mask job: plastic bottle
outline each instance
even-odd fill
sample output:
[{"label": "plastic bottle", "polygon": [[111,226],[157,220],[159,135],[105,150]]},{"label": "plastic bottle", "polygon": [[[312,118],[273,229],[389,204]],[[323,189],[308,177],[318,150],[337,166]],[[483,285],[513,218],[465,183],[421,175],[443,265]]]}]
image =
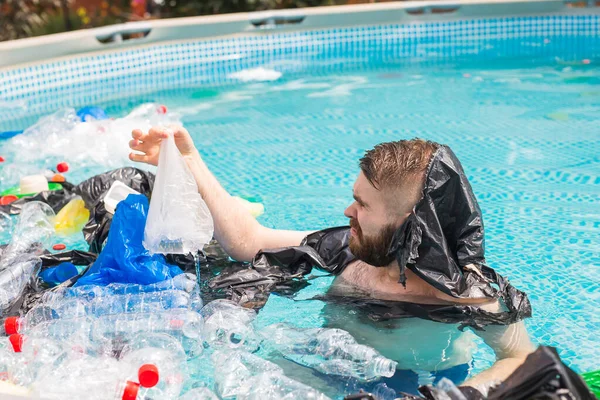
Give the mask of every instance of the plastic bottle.
[{"label": "plastic bottle", "polygon": [[116,339],[125,341],[137,333],[165,333],[172,336],[180,341],[189,356],[196,356],[202,352],[202,345],[200,335],[202,323],[202,318],[198,313],[185,309],[175,309],[167,311],[147,313],[111,314],[98,317],[94,320],[93,329],[94,340],[100,343],[111,343]]},{"label": "plastic bottle", "polygon": [[106,296],[154,292],[168,290],[182,290],[189,293],[193,291],[197,284],[196,277],[192,274],[186,273],[178,275],[171,279],[148,285],[114,283],[103,287],[92,285],[64,288],[45,293],[42,297],[42,302],[51,302],[56,301],[64,297],[77,297],[84,298],[89,300]]},{"label": "plastic bottle", "polygon": [[4,321],[3,327],[6,334],[27,333],[36,326],[42,323],[56,320],[60,318],[69,319],[82,317],[88,314],[90,306],[88,302],[82,299],[72,298],[68,298],[63,301],[52,303],[49,302],[41,303],[33,307],[23,317],[15,316],[7,317]]},{"label": "plastic bottle", "polygon": [[181,290],[167,290],[163,291],[108,296],[104,296],[90,300],[90,315],[99,316],[108,314],[129,313],[143,313],[160,312],[172,309],[185,309],[189,307],[191,303],[191,297],[189,293]]},{"label": "plastic bottle", "polygon": [[41,202],[35,201],[24,204],[12,237],[10,242],[3,252],[0,262],[0,271],[8,267],[24,255],[40,255],[49,245],[54,232],[53,220],[54,218],[54,213],[51,207]]},{"label": "plastic bottle", "polygon": [[229,351],[227,350],[216,350],[211,357],[215,371],[215,388],[219,396],[224,399],[231,398],[235,398],[241,393],[244,382],[253,376],[266,372],[271,372],[282,375],[283,371],[279,366],[260,357],[244,351],[238,350]]},{"label": "plastic bottle", "polygon": [[4,313],[20,296],[29,281],[38,273],[41,268],[42,262],[40,258],[28,255],[21,255],[20,257],[12,259],[12,262],[4,267],[0,272],[0,315],[4,315]]},{"label": "plastic bottle", "polygon": [[268,400],[291,399],[309,399],[328,400],[326,396],[310,387],[285,376],[282,369],[277,365],[248,352],[238,350],[230,351],[218,351],[214,352],[211,358],[215,368],[215,384],[217,393],[224,399]]},{"label": "plastic bottle", "polygon": [[204,322],[202,332],[203,339],[212,347],[217,348],[244,348],[249,351],[255,351],[258,347],[259,341],[252,325],[253,320],[256,318],[256,311],[244,308],[233,302],[228,300],[215,300],[205,305],[201,312]]},{"label": "plastic bottle", "polygon": [[55,219],[55,229],[58,234],[65,235],[71,235],[80,232],[89,219],[90,213],[85,206],[85,202],[80,196],[76,196],[59,211]]},{"label": "plastic bottle", "polygon": [[36,381],[32,386],[35,394],[44,399],[61,400],[72,398],[84,398],[88,400],[133,400],[140,399],[139,393],[141,388],[139,383],[135,381],[137,378],[135,369],[124,363],[108,357],[91,357],[84,354],[73,354],[54,369]]},{"label": "plastic bottle", "polygon": [[305,329],[292,327],[286,324],[273,324],[260,331],[267,345],[282,353],[284,357],[305,366],[313,368],[322,373],[352,377],[365,381],[370,381],[383,376],[390,377],[394,375],[397,363],[382,356],[376,351],[368,346],[357,344],[355,340],[348,332],[338,329],[315,328]]},{"label": "plastic bottle", "polygon": [[144,396],[158,399],[177,398],[180,394],[187,376],[186,367],[186,361],[187,357],[180,343],[174,338],[166,334],[156,333],[142,333],[130,338],[128,342],[123,348],[118,359],[138,369],[138,380],[141,386],[148,390],[143,390]]}]

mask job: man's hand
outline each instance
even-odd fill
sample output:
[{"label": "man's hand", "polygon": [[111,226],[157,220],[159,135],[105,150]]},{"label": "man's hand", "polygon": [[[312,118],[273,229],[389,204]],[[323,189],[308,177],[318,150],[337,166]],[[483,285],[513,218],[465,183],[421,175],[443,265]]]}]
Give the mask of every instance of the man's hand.
[{"label": "man's hand", "polygon": [[190,158],[197,154],[193,141],[187,130],[180,126],[173,126],[168,128],[160,127],[153,127],[146,134],[138,129],[132,131],[132,139],[129,143],[130,148],[136,152],[130,153],[129,158],[133,161],[146,163],[157,166],[158,162],[161,142],[168,137],[169,131],[173,131],[173,136],[178,149],[184,158]]}]

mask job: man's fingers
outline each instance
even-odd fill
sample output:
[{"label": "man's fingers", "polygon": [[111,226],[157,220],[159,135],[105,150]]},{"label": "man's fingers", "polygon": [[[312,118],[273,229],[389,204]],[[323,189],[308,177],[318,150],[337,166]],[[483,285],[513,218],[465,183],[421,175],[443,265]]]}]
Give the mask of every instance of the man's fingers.
[{"label": "man's fingers", "polygon": [[135,139],[142,140],[144,133],[139,129],[134,129],[132,132],[132,138]]},{"label": "man's fingers", "polygon": [[161,127],[154,127],[149,130],[148,135],[150,139],[150,140],[154,140],[159,141],[168,137],[168,135],[165,129]]},{"label": "man's fingers", "polygon": [[132,149],[137,150],[140,144],[140,141],[137,139],[133,139],[129,141],[129,147]]},{"label": "man's fingers", "polygon": [[130,153],[129,155],[129,159],[133,161],[138,162],[149,163],[150,160],[149,157],[143,154]]}]

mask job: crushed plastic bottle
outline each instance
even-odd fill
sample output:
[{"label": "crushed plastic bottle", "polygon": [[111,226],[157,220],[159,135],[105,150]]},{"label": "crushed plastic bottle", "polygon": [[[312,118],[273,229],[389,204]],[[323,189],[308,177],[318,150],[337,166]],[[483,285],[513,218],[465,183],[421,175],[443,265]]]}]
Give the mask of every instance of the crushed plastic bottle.
[{"label": "crushed plastic bottle", "polygon": [[179,340],[189,357],[194,357],[202,353],[202,346],[200,334],[202,325],[202,318],[198,313],[185,309],[174,309],[169,311],[147,313],[111,314],[98,317],[94,320],[93,331],[94,340],[104,346],[108,343],[114,343],[115,340],[126,341],[136,333],[165,333]]},{"label": "crushed plastic bottle", "polygon": [[260,332],[267,346],[271,346],[282,354],[285,358],[316,370],[322,373],[356,378],[363,381],[370,381],[383,377],[392,377],[396,370],[397,362],[386,358],[370,347],[356,343],[355,339],[347,332],[339,329],[316,328],[302,329],[281,323],[268,326]]},{"label": "crushed plastic bottle", "polygon": [[6,268],[24,255],[39,255],[50,245],[50,241],[54,233],[54,212],[50,206],[44,203],[36,201],[26,203],[23,207],[10,242],[3,252],[0,262],[0,271]]},{"label": "crushed plastic bottle", "polygon": [[133,336],[120,352],[119,360],[131,365],[138,370],[138,380],[141,386],[148,390],[143,390],[144,395],[152,398],[161,399],[177,398],[181,392],[184,383],[187,377],[186,362],[187,357],[180,343],[174,338],[168,335],[160,333],[144,333]]},{"label": "crushed plastic bottle", "polygon": [[38,304],[30,309],[23,317],[15,316],[7,317],[4,321],[3,327],[6,334],[25,333],[29,331],[39,324],[56,320],[60,318],[67,319],[82,317],[89,313],[90,306],[88,302],[82,299],[74,298],[68,298],[63,301],[52,303],[47,302]]},{"label": "crushed plastic bottle", "polygon": [[202,334],[203,338],[211,347],[218,348],[244,348],[249,351],[255,351],[258,347],[259,341],[254,329],[252,323],[256,317],[256,311],[244,308],[233,302],[228,300],[214,300],[203,307],[201,313],[204,320]]},{"label": "crushed plastic bottle", "polygon": [[240,394],[244,382],[253,376],[266,372],[271,372],[279,374],[283,374],[283,370],[277,365],[253,354],[241,350],[227,351],[216,350],[211,357],[215,371],[215,387],[218,395],[224,399],[235,398]]},{"label": "crushed plastic bottle", "polygon": [[5,338],[6,342],[2,342],[3,347],[0,350],[0,381],[5,381],[22,386],[28,386],[34,379],[27,364],[24,363],[20,354],[14,352],[11,344]]},{"label": "crushed plastic bottle", "polygon": [[34,256],[24,255],[18,258],[13,259],[11,264],[4,265],[4,268],[0,272],[0,316],[3,316],[6,311],[21,295],[30,280],[38,273],[41,268],[42,262],[40,258]]},{"label": "crushed plastic bottle", "polygon": [[63,235],[71,235],[80,232],[89,219],[90,213],[85,206],[85,203],[80,196],[77,196],[68,202],[57,214],[55,220],[55,229],[58,234]]},{"label": "crushed plastic bottle", "polygon": [[97,298],[93,299],[90,303],[90,315],[99,316],[108,314],[131,313],[143,313],[160,312],[172,309],[186,309],[190,306],[191,300],[190,294],[184,291],[178,290],[167,290],[163,291],[151,292],[144,293],[116,295]]},{"label": "crushed plastic bottle", "polygon": [[233,351],[215,351],[211,357],[215,367],[215,382],[217,393],[224,399],[266,400],[293,399],[309,399],[328,400],[325,395],[310,387],[285,376],[280,366],[245,351],[235,350]]},{"label": "crushed plastic bottle", "polygon": [[45,374],[32,385],[33,393],[40,398],[55,400],[62,400],[70,398],[84,398],[88,400],[134,400],[139,399],[140,385],[136,380],[136,370],[131,366],[108,357],[91,357],[84,354],[71,354],[58,366]]}]

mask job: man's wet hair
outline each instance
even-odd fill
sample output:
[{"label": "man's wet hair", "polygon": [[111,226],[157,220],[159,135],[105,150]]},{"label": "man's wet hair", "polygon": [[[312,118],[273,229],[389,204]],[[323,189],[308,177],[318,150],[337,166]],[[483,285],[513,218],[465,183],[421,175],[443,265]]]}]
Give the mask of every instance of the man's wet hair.
[{"label": "man's wet hair", "polygon": [[363,173],[367,179],[373,186],[379,190],[389,187],[397,187],[403,184],[408,180],[422,182],[432,156],[441,145],[437,143],[416,138],[409,140],[404,140],[382,143],[377,145],[372,149],[367,151],[363,157],[359,160],[359,165]]}]

